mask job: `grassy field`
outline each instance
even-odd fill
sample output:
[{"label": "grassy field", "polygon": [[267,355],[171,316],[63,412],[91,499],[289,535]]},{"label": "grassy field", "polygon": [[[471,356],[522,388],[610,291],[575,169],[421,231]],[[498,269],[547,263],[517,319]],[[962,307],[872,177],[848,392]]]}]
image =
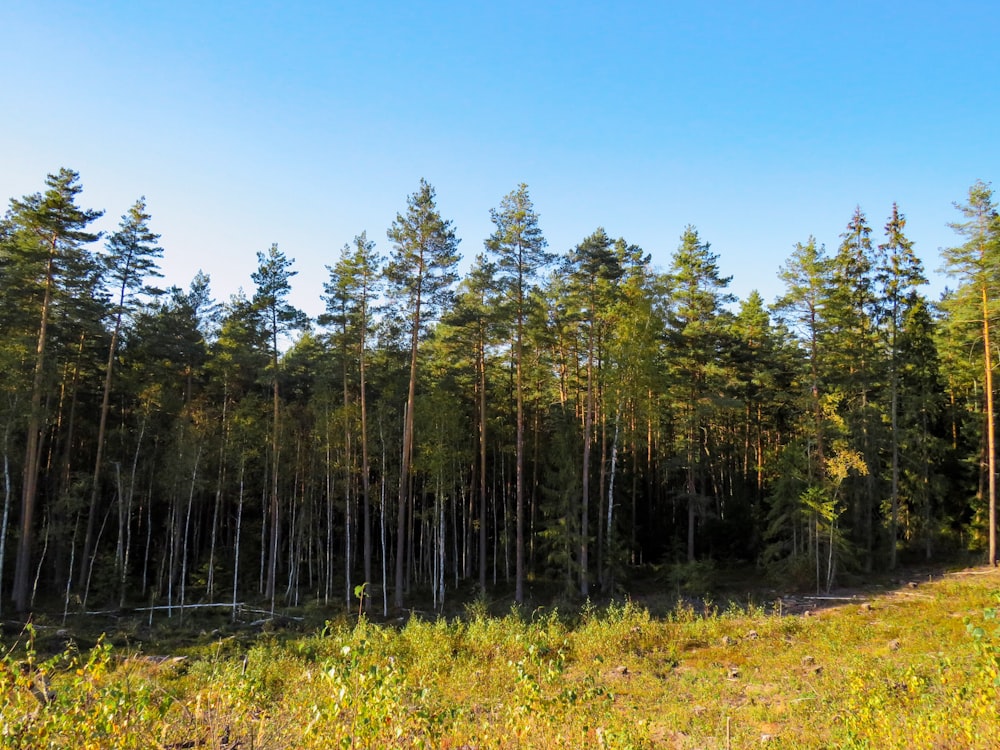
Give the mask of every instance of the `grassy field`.
[{"label": "grassy field", "polygon": [[573,612],[513,610],[497,618],[481,603],[468,606],[463,617],[384,625],[343,617],[312,633],[228,631],[201,634],[196,643],[162,657],[153,644],[113,647],[104,641],[83,650],[72,643],[53,655],[43,655],[41,629],[6,638],[0,668],[0,748],[211,748],[215,750],[276,750],[280,748],[810,748],[1000,748],[1000,620],[996,620],[1000,576],[995,569],[978,568],[912,582],[875,594],[861,591],[855,599],[799,600],[798,613],[779,603],[680,601],[663,617],[631,602]]}]

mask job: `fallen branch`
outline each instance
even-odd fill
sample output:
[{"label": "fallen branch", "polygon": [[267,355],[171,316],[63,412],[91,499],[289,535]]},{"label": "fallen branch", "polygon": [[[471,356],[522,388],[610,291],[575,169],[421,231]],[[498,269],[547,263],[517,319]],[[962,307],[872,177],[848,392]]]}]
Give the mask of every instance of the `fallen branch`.
[{"label": "fallen branch", "polygon": [[[86,611],[82,614],[95,616],[100,615],[119,615],[125,612],[145,612],[207,608],[220,608],[233,609],[234,605],[231,603],[210,603],[175,605],[161,605],[123,610],[123,609],[112,610]],[[244,605],[241,603],[234,606],[243,612]]]}]

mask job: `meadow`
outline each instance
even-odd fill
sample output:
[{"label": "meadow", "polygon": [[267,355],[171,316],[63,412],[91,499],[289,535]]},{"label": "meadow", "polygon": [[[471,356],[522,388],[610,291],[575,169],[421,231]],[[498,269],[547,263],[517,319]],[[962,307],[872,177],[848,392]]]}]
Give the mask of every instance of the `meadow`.
[{"label": "meadow", "polygon": [[492,613],[488,602],[475,600],[457,617],[411,617],[403,623],[380,623],[344,614],[315,629],[223,627],[202,633],[164,654],[155,638],[139,643],[134,634],[111,632],[85,648],[72,639],[55,649],[54,627],[41,623],[4,637],[0,674],[0,748],[280,750],[306,748],[838,748],[1000,748],[1000,575],[994,568],[974,568],[835,599],[800,599],[797,611],[783,601],[681,599],[657,615],[635,600],[563,611],[549,608]]}]

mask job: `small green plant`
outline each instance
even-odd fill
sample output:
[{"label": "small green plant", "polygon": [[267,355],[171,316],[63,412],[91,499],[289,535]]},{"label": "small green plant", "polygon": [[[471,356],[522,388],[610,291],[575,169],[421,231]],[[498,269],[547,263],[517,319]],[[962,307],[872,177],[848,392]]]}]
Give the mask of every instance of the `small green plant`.
[{"label": "small green plant", "polygon": [[[977,624],[971,621],[966,621],[966,629],[973,642],[978,658],[979,673],[987,685],[1000,689],[1000,619],[996,606],[984,610],[981,624]],[[1000,592],[994,595],[1000,605]]]},{"label": "small green plant", "polygon": [[359,601],[358,617],[360,621],[363,615],[363,611],[368,583],[369,582],[364,582],[354,587],[354,595]]}]

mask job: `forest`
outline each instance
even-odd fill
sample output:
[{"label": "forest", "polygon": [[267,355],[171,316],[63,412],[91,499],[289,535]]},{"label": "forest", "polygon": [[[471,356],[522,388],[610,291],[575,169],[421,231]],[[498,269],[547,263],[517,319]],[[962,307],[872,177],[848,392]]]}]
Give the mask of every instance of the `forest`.
[{"label": "forest", "polygon": [[252,601],[276,608],[315,602],[398,612],[416,600],[438,607],[459,591],[501,592],[521,604],[541,586],[579,600],[623,591],[639,573],[672,580],[716,566],[748,566],[788,583],[825,591],[845,577],[966,553],[996,563],[994,394],[1000,279],[1000,220],[992,187],[979,181],[955,204],[955,244],[940,259],[954,286],[935,301],[921,293],[926,278],[900,207],[887,205],[882,229],[857,208],[833,250],[805,237],[777,270],[784,291],[771,305],[755,292],[737,300],[706,237],[686,226],[665,269],[655,268],[645,250],[598,228],[561,254],[549,249],[526,184],[518,186],[489,211],[494,230],[460,274],[459,238],[423,179],[378,242],[364,230],[330,255],[321,316],[312,320],[288,302],[295,262],[274,245],[258,252],[251,291],[217,302],[203,273],[185,287],[157,288],[163,251],[143,197],[126,210],[116,230],[100,236],[76,171],[60,169],[35,193],[11,199],[0,224],[0,372],[3,490],[0,524],[0,605],[4,613]]}]

